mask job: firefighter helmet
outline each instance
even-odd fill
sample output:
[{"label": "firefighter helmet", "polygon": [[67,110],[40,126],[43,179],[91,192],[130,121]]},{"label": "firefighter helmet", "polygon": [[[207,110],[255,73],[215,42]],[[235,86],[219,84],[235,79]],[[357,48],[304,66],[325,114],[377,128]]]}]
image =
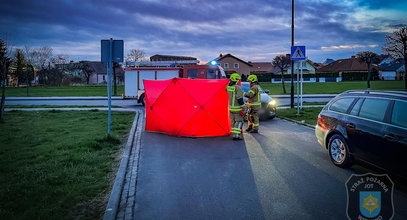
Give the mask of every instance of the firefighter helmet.
[{"label": "firefighter helmet", "polygon": [[256,75],[252,75],[248,76],[247,80],[248,78],[248,81],[253,82],[257,82],[258,80]]},{"label": "firefighter helmet", "polygon": [[238,82],[240,79],[241,81],[241,76],[239,74],[235,73],[233,73],[232,75],[231,73],[230,79],[231,81]]}]

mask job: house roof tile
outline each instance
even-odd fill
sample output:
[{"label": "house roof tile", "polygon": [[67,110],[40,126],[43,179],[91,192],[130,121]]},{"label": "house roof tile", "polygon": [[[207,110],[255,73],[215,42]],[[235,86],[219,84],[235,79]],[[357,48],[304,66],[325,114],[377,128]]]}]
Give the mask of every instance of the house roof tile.
[{"label": "house roof tile", "polygon": [[[318,72],[342,72],[361,71],[368,71],[367,63],[363,62],[359,62],[359,60],[355,57],[351,57],[353,58],[344,59],[340,59],[318,69]],[[372,66],[372,69],[380,69],[375,66]]]},{"label": "house roof tile", "polygon": [[248,62],[253,65],[252,66],[251,68],[250,66],[250,71],[253,72],[271,72],[271,71],[273,68],[273,66],[271,62]]},{"label": "house roof tile", "polygon": [[229,53],[230,54],[222,55],[222,53],[219,57],[215,58],[215,60],[220,61],[225,58],[228,57],[235,58],[233,59],[239,60],[239,61],[244,63],[251,67],[253,66],[253,65],[245,61],[240,59],[241,58],[236,57]]}]

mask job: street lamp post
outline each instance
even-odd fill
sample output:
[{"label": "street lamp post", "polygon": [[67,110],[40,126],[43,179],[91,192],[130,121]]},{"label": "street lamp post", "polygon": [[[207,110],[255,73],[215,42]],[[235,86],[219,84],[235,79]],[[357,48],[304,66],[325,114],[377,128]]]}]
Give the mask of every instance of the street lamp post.
[{"label": "street lamp post", "polygon": [[[291,85],[290,89],[291,89],[290,103],[290,107],[293,108],[294,108],[294,62],[295,61],[291,60]],[[291,32],[291,46],[294,46],[294,0],[292,0],[292,15]]]}]

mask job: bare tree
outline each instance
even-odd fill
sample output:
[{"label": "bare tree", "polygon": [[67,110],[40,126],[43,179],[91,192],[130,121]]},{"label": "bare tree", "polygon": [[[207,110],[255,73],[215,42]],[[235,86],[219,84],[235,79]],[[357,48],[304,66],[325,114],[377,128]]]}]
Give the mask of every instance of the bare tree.
[{"label": "bare tree", "polygon": [[[32,47],[26,46],[22,49],[25,57],[27,68],[27,79],[30,79],[30,77],[33,81],[35,78],[35,68],[34,70],[35,62],[35,51],[31,48]],[[31,85],[31,81],[28,81],[26,86]],[[27,88],[27,97],[28,95],[28,86]]]},{"label": "bare tree", "polygon": [[48,47],[40,47],[42,48],[34,49],[33,48],[32,54],[34,62],[34,65],[40,70],[38,73],[39,83],[43,84],[47,84],[48,83],[48,79],[47,75],[48,71],[45,71],[46,68],[50,69],[50,65],[52,54],[52,48]]},{"label": "bare tree", "polygon": [[145,60],[146,55],[144,51],[139,49],[131,49],[126,58],[126,61],[129,62],[134,62],[141,61]]},{"label": "bare tree", "polygon": [[2,93],[2,95],[0,105],[0,123],[4,122],[4,115],[3,115],[5,103],[5,89],[7,82],[7,77],[10,65],[11,65],[12,61],[10,57],[9,56],[9,50],[7,45],[5,41],[1,39],[0,40],[0,82]]},{"label": "bare tree", "polygon": [[64,65],[68,63],[68,57],[69,59],[68,55],[60,54],[57,55],[50,58],[51,63],[55,65],[58,64]]},{"label": "bare tree", "polygon": [[394,58],[402,58],[404,61],[404,73],[405,89],[407,89],[407,27],[403,27],[398,30],[393,32],[392,34],[385,37],[386,41],[386,43],[382,49],[386,52],[390,53]]},{"label": "bare tree", "polygon": [[367,84],[367,88],[370,89],[371,87],[370,83],[371,77],[371,68],[372,64],[376,64],[379,62],[379,58],[378,54],[375,53],[370,51],[362,51],[364,52],[359,52],[356,56],[359,61],[359,62],[366,63],[368,68]]},{"label": "bare tree", "polygon": [[81,74],[84,79],[85,79],[87,84],[89,84],[90,79],[91,75],[95,72],[95,69],[91,66],[90,62],[86,61],[80,61],[79,64],[79,69],[81,70]]},{"label": "bare tree", "polygon": [[52,48],[48,47],[42,47],[35,50],[37,54],[38,64],[41,69],[45,69],[48,63],[49,64],[51,62],[52,52],[53,51]]},{"label": "bare tree", "polygon": [[286,91],[284,79],[284,71],[287,70],[291,62],[289,53],[285,55],[281,55],[277,56],[273,59],[272,64],[280,69],[281,73],[281,77],[283,92],[285,95]]}]

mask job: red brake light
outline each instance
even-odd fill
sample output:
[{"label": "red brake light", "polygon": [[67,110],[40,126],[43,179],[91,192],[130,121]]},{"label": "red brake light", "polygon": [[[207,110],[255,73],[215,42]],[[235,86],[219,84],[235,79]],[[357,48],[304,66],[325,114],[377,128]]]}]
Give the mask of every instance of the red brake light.
[{"label": "red brake light", "polygon": [[326,119],[320,115],[318,115],[317,123],[318,125],[319,126],[324,129],[325,129],[327,128]]}]

